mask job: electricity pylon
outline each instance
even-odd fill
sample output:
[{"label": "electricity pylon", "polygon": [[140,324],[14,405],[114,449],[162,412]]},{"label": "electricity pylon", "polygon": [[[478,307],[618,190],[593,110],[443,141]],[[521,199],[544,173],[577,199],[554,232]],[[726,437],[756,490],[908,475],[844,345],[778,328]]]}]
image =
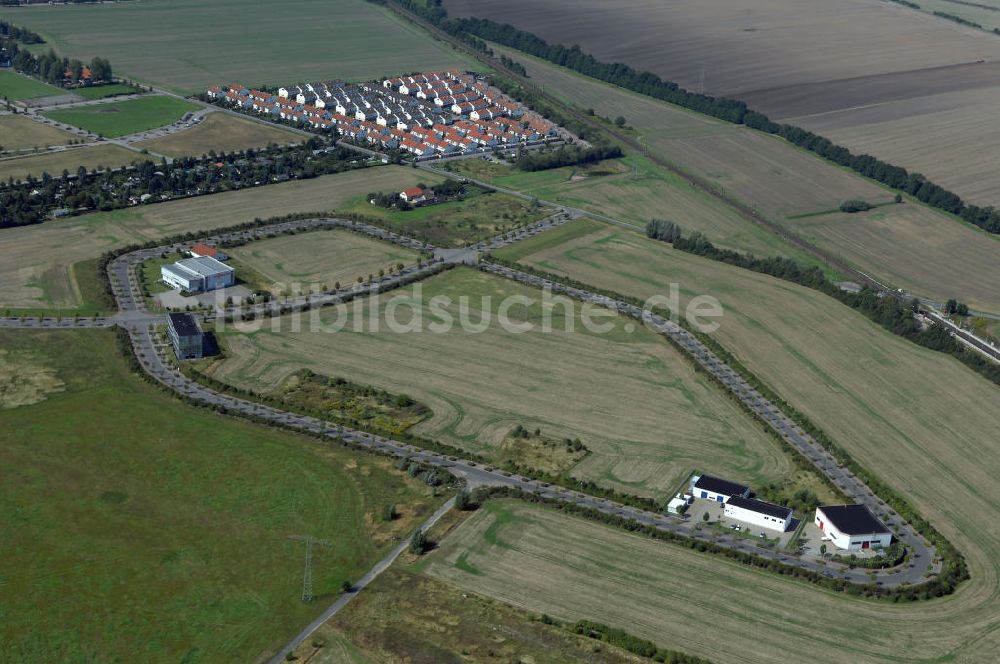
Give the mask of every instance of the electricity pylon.
[{"label": "electricity pylon", "polygon": [[303,541],[306,543],[305,564],[304,569],[302,599],[303,602],[310,602],[314,598],[313,594],[312,575],[312,548],[314,544],[328,547],[332,544],[326,540],[320,540],[308,535],[291,535],[288,539],[299,541]]}]

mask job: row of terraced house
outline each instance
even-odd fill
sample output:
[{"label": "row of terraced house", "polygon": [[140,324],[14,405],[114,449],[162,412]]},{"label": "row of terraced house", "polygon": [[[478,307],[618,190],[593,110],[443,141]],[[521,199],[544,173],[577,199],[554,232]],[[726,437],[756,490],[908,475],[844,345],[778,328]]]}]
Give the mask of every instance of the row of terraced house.
[{"label": "row of terraced house", "polygon": [[484,80],[472,74],[450,71],[425,73],[360,84],[331,81],[282,87],[275,93],[251,89],[237,83],[208,88],[208,98],[240,109],[337,133],[356,142],[405,151],[419,158],[426,158],[480,152],[499,147],[542,144],[559,137],[555,124],[492,87]]}]

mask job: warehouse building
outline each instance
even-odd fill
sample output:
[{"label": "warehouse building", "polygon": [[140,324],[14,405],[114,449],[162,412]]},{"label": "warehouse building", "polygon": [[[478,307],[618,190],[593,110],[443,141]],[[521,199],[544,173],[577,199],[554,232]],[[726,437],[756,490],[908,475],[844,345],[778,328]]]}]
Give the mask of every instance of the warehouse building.
[{"label": "warehouse building", "polygon": [[816,508],[815,524],[823,534],[825,538],[829,538],[837,548],[847,550],[860,550],[872,548],[884,548],[890,546],[892,535],[888,528],[864,505],[823,506]]},{"label": "warehouse building", "polygon": [[734,496],[748,497],[750,493],[749,487],[708,475],[692,477],[691,493],[694,497],[724,503]]},{"label": "warehouse building", "polygon": [[161,279],[167,284],[182,291],[193,292],[209,291],[234,285],[235,281],[235,269],[209,256],[200,256],[179,261],[172,264],[161,266]]},{"label": "warehouse building", "polygon": [[203,357],[204,340],[202,331],[195,317],[188,313],[170,313],[168,319],[167,334],[175,350],[178,359],[195,359]]},{"label": "warehouse building", "polygon": [[731,497],[725,502],[723,510],[725,516],[746,523],[784,533],[788,528],[792,520],[793,510],[787,507],[777,505],[756,499],[736,495]]}]

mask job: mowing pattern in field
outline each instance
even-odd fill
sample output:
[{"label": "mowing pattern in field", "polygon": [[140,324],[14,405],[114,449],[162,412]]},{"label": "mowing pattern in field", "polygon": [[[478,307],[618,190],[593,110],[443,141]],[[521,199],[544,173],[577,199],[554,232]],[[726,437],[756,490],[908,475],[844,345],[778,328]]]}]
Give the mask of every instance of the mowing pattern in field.
[{"label": "mowing pattern in field", "polygon": [[0,160],[0,179],[5,180],[12,177],[16,180],[23,180],[29,175],[39,178],[45,173],[60,177],[65,169],[74,175],[79,166],[84,166],[89,170],[111,168],[115,168],[137,162],[150,160],[150,157],[117,145],[107,144],[91,144],[84,147],[75,148],[44,154],[22,156]]},{"label": "mowing pattern in field", "polygon": [[[228,330],[223,337],[227,358],[215,368],[214,377],[240,386],[266,390],[300,368],[408,394],[433,409],[433,417],[416,428],[417,432],[487,455],[518,423],[555,439],[579,437],[594,453],[574,468],[575,474],[618,488],[647,494],[671,492],[692,469],[701,468],[754,483],[787,474],[790,463],[763,431],[661,339],[641,327],[630,332],[623,319],[614,318],[614,329],[607,334],[589,332],[574,318],[575,331],[566,331],[564,306],[554,307],[551,333],[542,332],[541,292],[483,273],[460,268],[395,295],[421,312],[424,332],[395,333],[383,317],[379,331],[355,331],[359,314],[325,310],[318,315],[325,324],[344,323],[340,331],[315,329],[305,320],[299,333],[286,318],[277,333],[269,326],[248,335]],[[514,322],[530,320],[536,327],[523,335],[506,332],[495,318],[504,298],[515,295],[532,299],[530,308],[515,302],[510,314]],[[435,333],[430,325],[441,318],[433,313],[437,295],[452,299],[442,305],[457,324],[447,333]],[[481,333],[463,331],[458,325],[462,298],[468,301],[467,319],[472,325],[492,316]],[[403,324],[413,317],[406,303],[396,311]],[[391,293],[381,298],[380,311],[391,306]]]},{"label": "mowing pattern in field", "polygon": [[804,583],[747,568],[721,558],[654,541],[540,507],[516,502],[493,502],[456,529],[433,554],[425,570],[428,575],[507,602],[527,610],[569,620],[590,619],[618,626],[631,633],[717,661],[759,663],[816,661],[818,652],[828,662],[936,661],[979,662],[992,659],[1000,643],[995,576],[980,579],[977,587],[964,589],[958,596],[930,603],[899,604],[877,603],[835,595]]},{"label": "mowing pattern in field", "polygon": [[7,151],[14,151],[31,148],[44,148],[50,146],[63,145],[79,137],[71,133],[43,123],[32,120],[22,115],[1,115],[0,120],[0,150]]},{"label": "mowing pattern in field", "polygon": [[[671,162],[711,182],[713,186],[758,209],[774,221],[796,231],[803,222],[786,217],[834,209],[845,199],[860,198],[875,202],[889,201],[896,193],[832,165],[771,136],[697,116],[671,106],[575,74],[567,70],[506,50],[527,68],[533,80],[544,85],[546,91],[584,108],[593,106],[598,113],[614,117],[621,113],[644,137],[644,143]],[[974,299],[987,309],[1000,312],[1000,301],[986,276],[995,273],[1000,260],[1000,243],[974,227],[932,210],[914,211],[899,209],[886,213],[896,220],[890,229],[870,215],[858,218],[839,215],[832,219],[845,223],[845,228],[813,235],[817,245],[868,273],[919,294],[942,302],[951,297]],[[872,239],[879,248],[877,253],[863,242],[882,233],[891,233],[892,241]],[[669,210],[663,215],[685,226],[683,219],[669,216]],[[858,228],[858,220],[870,222],[871,227]],[[615,214],[615,205],[610,205],[607,214]]]},{"label": "mowing pattern in field", "polygon": [[61,56],[89,58],[98,53],[111,60],[119,74],[180,92],[202,92],[207,86],[237,80],[252,85],[278,85],[298,81],[340,78],[359,80],[381,76],[467,65],[457,54],[364,0],[342,0],[323,4],[321,11],[313,0],[282,0],[278,13],[272,0],[154,0],[94,7],[33,8],[30,12],[5,9],[0,17],[41,32]]},{"label": "mowing pattern in field", "polygon": [[[948,628],[969,635],[967,621],[976,623],[976,633],[994,632],[980,641],[971,638],[968,646],[981,654],[996,646],[1000,596],[997,585],[1000,562],[1000,531],[989,525],[1000,520],[1000,487],[994,479],[1000,471],[1000,450],[995,443],[1000,426],[997,388],[947,356],[922,349],[879,328],[851,310],[818,293],[787,283],[685,254],[632,233],[585,222],[573,223],[591,226],[592,233],[579,226],[552,231],[567,234],[562,244],[544,235],[530,241],[538,251],[531,255],[532,246],[516,246],[515,258],[615,291],[643,298],[664,291],[673,281],[682,284],[682,302],[695,293],[707,293],[720,298],[726,313],[715,336],[728,350],[866,466],[907,496],[968,558],[973,579],[954,599],[943,602],[934,614]],[[744,616],[758,615],[760,604],[726,603],[716,609]],[[924,651],[921,629],[905,630],[907,652]],[[792,610],[811,611],[817,604],[803,596],[798,602],[785,595]],[[764,608],[760,620],[771,629],[779,625],[779,615]],[[899,631],[897,625],[874,622],[882,626],[875,642]],[[742,587],[730,580],[719,579],[723,587]],[[939,653],[950,641],[946,638],[935,646]],[[842,625],[848,634],[854,622]],[[983,614],[977,623],[972,613]]]},{"label": "mowing pattern in field", "polygon": [[47,116],[57,121],[76,126],[99,135],[113,138],[136,133],[170,124],[178,120],[187,112],[197,110],[200,106],[172,97],[157,95],[151,95],[119,102],[109,102],[100,104],[46,112]]},{"label": "mowing pattern in field", "polygon": [[62,95],[65,91],[37,80],[11,71],[0,71],[0,98],[5,98],[14,101],[26,100],[40,97]]},{"label": "mowing pattern in field", "polygon": [[[0,486],[0,538],[4,543],[0,633],[4,661],[255,661],[264,651],[273,652],[322,609],[301,602],[303,544],[286,539],[291,534],[309,534],[332,541],[332,548],[315,548],[314,585],[321,597],[337,592],[343,579],[356,579],[400,537],[434,509],[436,501],[427,487],[392,469],[389,461],[320,445],[310,439],[273,431],[187,406],[130,373],[110,331],[37,332],[0,330],[0,345],[27,371],[52,371],[64,388],[32,405],[0,411],[0,462],[5,474]],[[402,519],[387,524],[378,517],[385,503],[396,503]]]},{"label": "mowing pattern in field", "polygon": [[147,149],[155,153],[175,157],[205,154],[212,150],[219,152],[238,151],[266,146],[271,143],[284,144],[305,140],[305,136],[287,130],[277,125],[270,125],[245,119],[226,113],[210,113],[197,126],[161,138],[135,143],[137,147]]},{"label": "mowing pattern in field", "polygon": [[207,230],[295,212],[319,212],[357,203],[368,191],[402,189],[434,178],[407,168],[388,166],[311,179],[102,213],[98,213],[31,226],[4,230],[0,251],[0,307],[71,307],[81,302],[69,267],[77,262],[98,256],[105,251],[133,243],[190,231]]},{"label": "mowing pattern in field", "polygon": [[304,290],[329,290],[337,281],[347,285],[360,276],[367,278],[369,274],[403,263],[409,265],[417,259],[418,253],[388,243],[380,242],[347,230],[330,230],[284,236],[260,241],[227,250],[229,256],[259,274],[277,292],[289,289],[297,283]]}]

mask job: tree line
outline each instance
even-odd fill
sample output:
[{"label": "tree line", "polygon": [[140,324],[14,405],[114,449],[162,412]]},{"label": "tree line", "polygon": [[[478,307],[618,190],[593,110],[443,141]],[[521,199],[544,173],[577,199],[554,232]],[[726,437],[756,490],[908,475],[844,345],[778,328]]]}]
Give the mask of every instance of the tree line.
[{"label": "tree line", "polygon": [[[18,71],[54,85],[61,85],[67,80],[72,83],[81,82],[83,75],[84,63],[77,59],[59,58],[52,49],[48,53],[37,57],[25,50],[18,50],[12,61],[12,66]],[[91,82],[96,83],[109,83],[113,81],[113,74],[110,62],[104,58],[94,57],[87,66],[91,72]]]},{"label": "tree line", "polygon": [[[857,293],[845,291],[829,280],[819,267],[803,267],[797,261],[783,257],[758,258],[753,255],[716,247],[699,231],[685,237],[678,228],[672,241],[673,248],[803,285],[826,294],[860,312],[884,328],[921,346],[951,355],[996,384],[1000,385],[1000,366],[974,352],[968,350],[942,327],[934,324],[924,330],[914,316],[919,309],[919,301],[904,302],[893,296],[883,294],[867,286]],[[647,224],[647,235],[655,239],[666,239],[658,236],[663,222],[656,224],[655,220]]]},{"label": "tree line", "polygon": [[66,169],[58,177],[43,172],[40,178],[29,176],[23,181],[9,178],[6,185],[0,185],[0,228],[45,222],[56,210],[65,215],[97,210],[106,211],[142,204],[264,185],[294,179],[307,179],[364,166],[352,165],[355,155],[344,147],[318,151],[325,143],[317,137],[301,145],[279,146],[228,154],[210,153],[201,157],[178,158],[168,165],[164,159],[159,164],[147,161],[113,170],[88,170],[81,165],[73,175]]},{"label": "tree line", "polygon": [[39,44],[44,43],[44,39],[38,34],[28,29],[19,27],[8,22],[0,20],[0,40],[7,39],[12,39],[27,44]]},{"label": "tree line", "polygon": [[586,148],[576,145],[564,145],[555,150],[537,151],[521,151],[514,164],[519,169],[530,172],[557,168],[565,166],[592,163],[611,158],[617,158],[623,156],[621,148],[617,146],[604,144]]},{"label": "tree line", "polygon": [[549,43],[533,34],[510,25],[479,18],[451,19],[440,5],[432,2],[424,5],[415,0],[395,0],[399,5],[431,22],[438,28],[459,39],[466,35],[502,44],[605,82],[736,124],[742,124],[780,137],[864,176],[906,193],[931,206],[959,216],[964,220],[992,233],[1000,233],[1000,212],[991,206],[983,207],[967,204],[956,194],[932,182],[920,173],[914,173],[866,154],[856,155],[846,148],[812,132],[790,125],[773,122],[766,115],[749,109],[745,102],[687,91],[674,82],[664,80],[654,73],[637,70],[626,64],[601,62],[575,45],[571,47]]}]

